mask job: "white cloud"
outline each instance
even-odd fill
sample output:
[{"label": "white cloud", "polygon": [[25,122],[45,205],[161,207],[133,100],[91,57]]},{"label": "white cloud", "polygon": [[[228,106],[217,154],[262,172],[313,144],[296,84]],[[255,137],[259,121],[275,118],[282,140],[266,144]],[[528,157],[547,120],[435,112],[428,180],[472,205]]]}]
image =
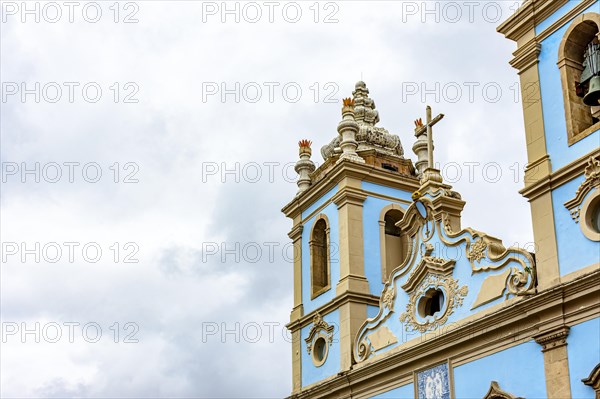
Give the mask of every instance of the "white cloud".
[{"label": "white cloud", "polygon": [[[92,264],[79,257],[75,262],[23,262],[15,255],[2,265],[2,322],[33,323],[96,322],[104,329],[101,342],[22,343],[19,333],[3,342],[1,394],[13,397],[57,396],[116,397],[184,396],[203,397],[281,397],[291,390],[290,346],[283,334],[292,304],[292,268],[284,252],[290,222],[278,211],[297,191],[287,164],[296,160],[298,139],[310,138],[317,150],[335,136],[340,104],[324,102],[329,93],[336,101],[351,94],[356,80],[365,79],[380,111],[381,125],[401,136],[406,155],[413,158],[412,120],[423,116],[426,103],[447,116],[435,129],[436,157],[444,166],[453,161],[461,165],[463,175],[454,185],[467,201],[462,223],[503,238],[507,244],[531,241],[528,203],[519,195],[526,156],[520,104],[513,99],[511,88],[518,76],[507,64],[514,46],[481,16],[452,23],[421,23],[421,16],[408,16],[397,2],[337,2],[336,24],[314,23],[310,3],[302,3],[303,18],[294,25],[275,13],[275,23],[220,22],[218,14],[202,23],[202,2],[143,1],[138,3],[137,24],[113,23],[110,3],[103,3],[103,19],[99,22],[21,23],[16,16],[2,24],[2,82],[96,83],[104,90],[98,103],[87,103],[78,89],[72,105],[64,98],[56,104],[11,98],[2,103],[2,162],[33,163],[96,162],[104,172],[99,183],[89,183],[78,173],[70,184],[64,174],[60,183],[21,181],[18,174],[2,185],[2,241],[15,243],[96,242],[104,249],[100,262]],[[486,101],[479,89],[471,102],[466,91],[457,103],[418,94],[402,97],[407,85],[434,87],[437,81],[443,86],[454,82],[467,91],[465,82],[497,82],[504,92],[498,102]],[[217,94],[203,102],[203,88],[212,83],[230,88],[256,83],[262,90],[262,99],[254,103],[228,95],[223,103]],[[223,328],[235,329],[240,322],[238,337],[249,323],[260,324],[262,337],[256,344],[222,333]],[[122,340],[124,323],[135,322],[139,343],[114,343],[111,326],[118,321]],[[238,261],[221,250],[236,246],[261,249],[262,257],[253,264],[251,251]],[[498,162],[503,174],[497,183],[481,175],[485,162]],[[297,103],[286,101],[281,88],[287,83],[299,86],[303,92]],[[127,81],[138,85],[137,103],[122,103]],[[123,263],[127,241],[138,245],[137,263]],[[124,184],[127,162],[136,163],[138,183]],[[251,184],[252,170],[243,168],[253,161],[260,166],[261,177]],[[465,162],[480,162],[471,183]],[[120,82],[120,101],[114,104],[112,83]],[[319,21],[334,10],[320,3]],[[273,102],[268,101],[268,82],[276,82]],[[219,168],[215,175],[203,175],[209,162]],[[268,323],[278,323],[272,342],[268,337]],[[112,245],[119,242],[119,262],[114,263]],[[119,184],[114,182],[114,163],[119,162]],[[205,337],[202,332],[217,325],[218,333]],[[511,166],[520,164],[515,184]],[[222,174],[224,164],[237,172]]]}]

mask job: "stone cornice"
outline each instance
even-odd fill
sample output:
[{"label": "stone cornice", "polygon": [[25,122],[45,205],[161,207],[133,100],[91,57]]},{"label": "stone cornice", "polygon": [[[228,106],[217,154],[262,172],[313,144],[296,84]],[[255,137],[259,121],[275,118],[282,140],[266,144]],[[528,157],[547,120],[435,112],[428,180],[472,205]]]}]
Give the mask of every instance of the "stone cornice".
[{"label": "stone cornice", "polygon": [[297,319],[291,321],[286,326],[289,330],[294,331],[307,326],[311,323],[314,316],[317,312],[323,315],[325,315],[339,308],[347,303],[360,303],[375,306],[379,306],[379,296],[368,294],[359,293],[351,291],[346,291],[317,309],[312,311]]},{"label": "stone cornice", "polygon": [[303,225],[296,225],[296,226],[292,228],[292,230],[288,233],[288,237],[294,242],[299,239],[301,238],[303,230]]},{"label": "stone cornice", "polygon": [[600,149],[596,149],[596,150],[581,157],[559,169],[549,175],[543,177],[519,191],[522,195],[531,201],[556,188],[583,174],[585,168],[590,157],[597,158],[600,154]]},{"label": "stone cornice", "polygon": [[539,62],[538,58],[541,51],[541,45],[534,38],[519,48],[513,53],[514,57],[510,62],[510,65],[519,71],[519,75]]},{"label": "stone cornice", "polygon": [[528,0],[511,16],[497,28],[498,32],[505,35],[509,40],[517,41],[533,29],[538,24],[547,18],[562,6],[568,2],[568,0]]},{"label": "stone cornice", "polygon": [[332,198],[332,202],[336,204],[338,208],[340,208],[348,204],[362,206],[363,202],[366,200],[367,196],[362,190],[350,187],[345,187],[336,193]]},{"label": "stone cornice", "polygon": [[[453,360],[453,364],[459,365],[471,360],[487,355],[530,340],[535,336],[546,334],[549,330],[540,335],[539,327],[555,321],[551,315],[559,312],[561,320],[573,315],[584,312],[589,317],[600,317],[600,305],[596,300],[600,283],[600,268],[571,281],[548,289],[530,297],[514,298],[513,302],[482,317],[477,317],[464,324],[443,333],[434,338],[427,338],[411,346],[402,345],[399,350],[388,356],[355,365],[353,369],[339,374],[309,387],[290,398],[297,398],[344,397],[350,390],[355,398],[369,397],[380,385],[385,385],[389,388],[412,379],[412,370],[441,359],[460,358],[458,362]],[[580,306],[584,298],[587,306]],[[378,376],[376,387],[374,376]],[[577,306],[567,306],[572,303]]]},{"label": "stone cornice", "polygon": [[326,193],[347,177],[355,178],[360,180],[383,185],[400,190],[411,192],[418,190],[419,186],[419,180],[415,177],[406,176],[391,172],[369,165],[350,162],[346,161],[336,165],[320,180],[304,192],[295,198],[289,203],[283,207],[282,212],[288,217],[293,218],[323,196]]},{"label": "stone cornice", "polygon": [[543,332],[538,334],[533,337],[536,342],[542,346],[542,352],[543,352],[563,346],[567,346],[567,337],[569,333],[570,327],[563,325]]}]

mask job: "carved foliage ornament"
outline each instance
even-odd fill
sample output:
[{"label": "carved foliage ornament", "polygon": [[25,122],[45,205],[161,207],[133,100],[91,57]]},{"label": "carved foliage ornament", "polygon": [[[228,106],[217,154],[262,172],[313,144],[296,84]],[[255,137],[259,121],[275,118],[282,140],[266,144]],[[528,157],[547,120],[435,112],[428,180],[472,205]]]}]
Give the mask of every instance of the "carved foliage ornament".
[{"label": "carved foliage ornament", "polygon": [[485,256],[485,252],[487,245],[482,239],[478,239],[473,243],[471,244],[467,254],[467,258],[472,262],[477,261],[479,264]]},{"label": "carved foliage ornament", "polygon": [[393,285],[390,285],[385,288],[382,294],[382,301],[386,308],[393,312],[393,308],[395,296],[395,289]]},{"label": "carved foliage ornament", "polygon": [[580,185],[576,191],[574,198],[564,203],[564,205],[569,211],[575,223],[579,223],[580,219],[580,215],[581,205],[587,194],[595,188],[600,188],[600,159],[595,159],[591,156],[584,171],[585,180]]}]

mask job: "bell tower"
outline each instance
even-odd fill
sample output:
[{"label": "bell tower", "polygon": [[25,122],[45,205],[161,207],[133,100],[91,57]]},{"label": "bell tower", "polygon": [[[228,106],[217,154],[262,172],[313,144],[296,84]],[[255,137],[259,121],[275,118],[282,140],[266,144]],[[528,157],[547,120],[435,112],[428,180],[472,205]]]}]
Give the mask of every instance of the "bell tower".
[{"label": "bell tower", "polygon": [[335,376],[350,369],[353,363],[353,342],[361,325],[378,311],[379,295],[392,270],[401,264],[408,250],[403,242],[403,233],[396,226],[406,208],[411,202],[411,194],[419,188],[419,179],[411,161],[405,158],[399,137],[376,125],[379,121],[379,114],[364,82],[357,82],[351,98],[344,99],[336,136],[320,150],[324,163],[317,169],[312,159],[311,141],[299,141],[299,159],[295,168],[299,175],[297,195],[282,211],[294,222],[289,235],[294,245],[294,305],[288,327],[292,333],[293,359],[293,389],[294,393]]},{"label": "bell tower", "polygon": [[523,2],[519,10],[499,27],[498,31],[518,44],[511,65],[518,70],[521,85],[528,159],[521,193],[529,200],[531,206],[539,287],[544,289],[572,280],[575,276],[599,269],[600,213],[600,59],[600,0],[571,1],[561,0],[528,0]]}]

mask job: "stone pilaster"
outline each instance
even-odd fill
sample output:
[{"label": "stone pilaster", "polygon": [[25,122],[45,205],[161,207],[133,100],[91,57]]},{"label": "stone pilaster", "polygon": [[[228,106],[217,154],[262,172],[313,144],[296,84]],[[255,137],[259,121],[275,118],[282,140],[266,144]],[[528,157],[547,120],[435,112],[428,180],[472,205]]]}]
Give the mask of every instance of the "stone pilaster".
[{"label": "stone pilaster", "polygon": [[368,282],[365,276],[364,267],[364,253],[363,222],[362,218],[363,212],[363,203],[367,196],[360,188],[360,181],[348,179],[345,180],[345,186],[341,186],[339,192],[331,199],[338,206],[339,240],[339,256],[340,280],[337,286],[336,291],[337,295],[350,291],[360,293],[368,293],[369,289]]},{"label": "stone pilaster", "polygon": [[301,392],[302,386],[302,358],[301,353],[302,349],[301,338],[301,331],[302,330],[298,329],[292,332],[292,394]]},{"label": "stone pilaster", "polygon": [[543,332],[533,337],[535,341],[542,346],[542,351],[544,355],[544,363],[546,382],[547,395],[548,399],[567,399],[571,398],[571,394],[569,372],[569,365],[567,349],[567,337],[569,333],[569,327],[563,325]]},{"label": "stone pilaster", "polygon": [[294,286],[294,306],[290,318],[293,322],[303,316],[302,289],[302,239],[303,225],[298,224],[289,232],[288,236],[292,239],[293,245],[293,264]]},{"label": "stone pilaster", "polygon": [[[367,196],[362,191],[359,180],[347,178],[340,185],[340,190],[332,200],[338,206],[339,224],[339,256],[340,280],[336,288],[336,294],[341,295],[347,292],[363,293],[368,294],[370,289],[365,275],[364,262],[363,211],[363,203]],[[340,326],[339,335],[340,339],[341,365],[341,370],[349,370],[352,365],[352,349],[353,341],[361,325],[367,317],[367,306],[363,303],[349,302],[340,307]]]}]

